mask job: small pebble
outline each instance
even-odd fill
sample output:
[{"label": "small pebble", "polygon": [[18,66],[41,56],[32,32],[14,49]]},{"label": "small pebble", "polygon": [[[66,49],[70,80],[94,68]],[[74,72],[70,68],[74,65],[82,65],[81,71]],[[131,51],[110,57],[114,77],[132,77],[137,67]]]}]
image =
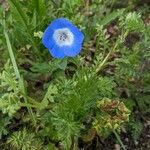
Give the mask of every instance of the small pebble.
[{"label": "small pebble", "polygon": [[146,134],[146,137],[150,137],[149,133],[147,136]]},{"label": "small pebble", "polygon": [[121,148],[119,144],[115,144],[114,146],[115,146],[114,150],[121,150]]},{"label": "small pebble", "polygon": [[121,127],[121,129],[123,133],[127,133],[126,129],[123,127]]},{"label": "small pebble", "polygon": [[135,145],[138,145],[140,143],[138,141],[134,141]]},{"label": "small pebble", "polygon": [[128,142],[129,142],[129,138],[125,138],[125,141]]}]

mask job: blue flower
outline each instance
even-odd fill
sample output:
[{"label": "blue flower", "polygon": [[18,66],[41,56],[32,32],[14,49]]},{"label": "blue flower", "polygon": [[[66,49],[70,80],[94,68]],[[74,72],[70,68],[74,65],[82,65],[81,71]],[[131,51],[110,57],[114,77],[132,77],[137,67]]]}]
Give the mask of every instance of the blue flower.
[{"label": "blue flower", "polygon": [[47,28],[44,33],[42,38],[42,42],[45,47],[49,49],[49,51],[54,58],[63,58],[66,56],[70,57],[74,57],[74,56],[78,55],[81,50],[82,46],[82,44],[84,37],[83,33],[75,26],[68,20],[64,18],[57,18],[59,19],[55,19]]}]

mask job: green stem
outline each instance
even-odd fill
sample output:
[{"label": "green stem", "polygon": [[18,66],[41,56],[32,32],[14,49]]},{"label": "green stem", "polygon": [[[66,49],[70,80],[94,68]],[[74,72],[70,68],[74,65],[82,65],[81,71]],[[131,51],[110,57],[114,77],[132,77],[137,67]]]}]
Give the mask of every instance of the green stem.
[{"label": "green stem", "polygon": [[25,107],[30,108],[28,107],[33,108],[39,108],[39,107],[31,104],[25,103],[21,103],[20,105],[21,107]]},{"label": "green stem", "polygon": [[8,34],[7,33],[5,29],[5,21],[4,23],[4,33],[6,41],[7,46],[9,53],[10,57],[14,70],[15,74],[17,79],[21,79],[21,78],[17,64],[15,59],[11,45]]},{"label": "green stem", "polygon": [[27,106],[26,106],[29,114],[35,126],[36,124],[36,120],[34,114],[30,105],[31,104],[28,104],[27,96],[24,84],[24,82],[23,78],[21,78],[19,84],[20,82],[20,89],[21,89],[24,96],[24,101],[26,105],[29,105]]},{"label": "green stem", "polygon": [[118,39],[115,44],[114,46],[109,52],[100,65],[97,67],[96,72],[97,73],[104,67],[110,56],[116,49],[117,47],[120,43],[120,41],[123,41],[126,37],[128,35],[128,31],[127,31],[119,38]]},{"label": "green stem", "polygon": [[[10,57],[14,70],[16,77],[19,81],[19,84],[20,88],[24,94],[25,95],[26,95],[25,92],[26,94],[25,90],[24,81],[23,83],[23,78],[21,78],[17,64],[15,58],[12,48],[9,37],[6,31],[5,22],[5,21],[4,19],[3,25],[4,29],[4,33],[5,37],[8,50]],[[29,107],[27,107],[29,113],[34,123],[36,124],[36,122],[32,109]],[[27,105],[28,103],[26,97],[25,100],[24,100]]]},{"label": "green stem", "polygon": [[112,51],[113,53],[118,45],[118,43],[117,41],[113,49],[111,49],[107,55],[99,66],[97,67],[96,72],[97,73],[104,67],[106,62],[107,62],[109,58],[112,53]]},{"label": "green stem", "polygon": [[120,137],[116,131],[114,130],[113,132],[116,137],[116,138],[123,149],[123,150],[127,150],[126,149]]}]

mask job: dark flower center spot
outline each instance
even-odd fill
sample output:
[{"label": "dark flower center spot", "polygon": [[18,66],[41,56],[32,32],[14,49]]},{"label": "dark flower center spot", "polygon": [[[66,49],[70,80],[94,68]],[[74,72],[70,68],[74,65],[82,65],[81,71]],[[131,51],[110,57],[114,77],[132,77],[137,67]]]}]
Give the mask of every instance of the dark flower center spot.
[{"label": "dark flower center spot", "polygon": [[59,39],[61,40],[59,41],[65,41],[68,37],[69,36],[65,33],[63,31],[60,35]]}]

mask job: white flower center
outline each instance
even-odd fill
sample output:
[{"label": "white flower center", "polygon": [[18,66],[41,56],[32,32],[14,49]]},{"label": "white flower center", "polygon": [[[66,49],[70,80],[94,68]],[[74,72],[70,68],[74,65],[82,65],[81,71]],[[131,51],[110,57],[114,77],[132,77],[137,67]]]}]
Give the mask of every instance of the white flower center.
[{"label": "white flower center", "polygon": [[74,37],[72,32],[67,28],[61,28],[63,29],[58,29],[54,31],[53,37],[55,41],[58,46],[71,46],[74,40]]}]

